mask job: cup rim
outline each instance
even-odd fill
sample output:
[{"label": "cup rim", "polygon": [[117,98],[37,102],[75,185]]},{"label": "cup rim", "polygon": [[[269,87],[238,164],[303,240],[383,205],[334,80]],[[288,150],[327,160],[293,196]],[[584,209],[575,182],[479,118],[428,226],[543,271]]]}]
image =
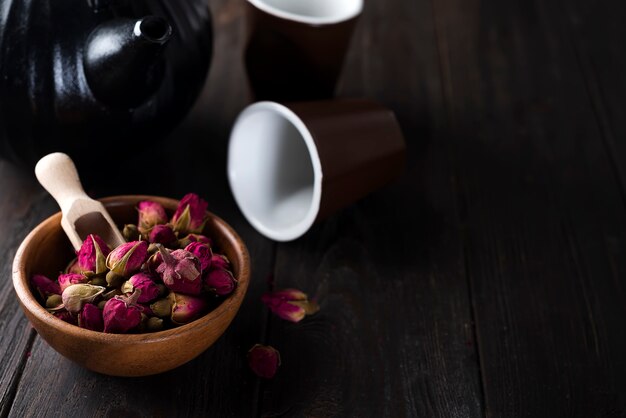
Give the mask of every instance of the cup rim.
[{"label": "cup rim", "polygon": [[[33,245],[32,240],[37,236],[50,224],[60,224],[62,213],[58,212],[50,216],[37,225],[24,239],[18,249],[13,261],[12,279],[15,292],[22,307],[39,320],[62,334],[68,334],[75,338],[83,338],[106,344],[114,343],[119,344],[129,344],[158,342],[165,339],[190,335],[198,328],[210,328],[216,319],[224,315],[229,315],[233,306],[235,315],[247,291],[250,275],[250,258],[247,248],[239,236],[229,224],[211,212],[207,211],[210,221],[219,225],[236,245],[237,252],[240,256],[241,267],[238,277],[238,284],[234,292],[213,310],[201,317],[189,323],[170,329],[139,334],[125,334],[107,333],[81,328],[58,319],[51,314],[43,307],[30,290],[29,279],[25,273],[27,260],[23,257],[28,247]],[[121,205],[128,204],[130,200],[152,200],[173,203],[179,200],[164,197],[148,195],[118,195],[97,199],[105,205]]]},{"label": "cup rim", "polygon": [[350,20],[360,15],[363,9],[363,0],[358,0],[358,6],[356,10],[348,14],[336,16],[320,17],[316,17],[285,11],[268,4],[263,0],[247,0],[251,5],[264,12],[279,18],[316,26],[336,24]]},{"label": "cup rim", "polygon": [[[282,242],[294,240],[305,234],[311,227],[317,218],[320,211],[322,196],[322,187],[323,173],[321,161],[313,135],[299,116],[286,106],[276,102],[268,101],[260,101],[247,106],[238,116],[231,131],[228,148],[227,167],[227,175],[231,191],[238,206],[246,219],[259,233],[273,240]],[[236,172],[234,166],[234,136],[238,128],[246,118],[259,111],[269,111],[281,116],[295,127],[306,144],[311,161],[314,175],[313,184],[313,194],[311,204],[305,217],[294,226],[280,230],[268,226],[244,203],[244,199],[236,185]]]}]

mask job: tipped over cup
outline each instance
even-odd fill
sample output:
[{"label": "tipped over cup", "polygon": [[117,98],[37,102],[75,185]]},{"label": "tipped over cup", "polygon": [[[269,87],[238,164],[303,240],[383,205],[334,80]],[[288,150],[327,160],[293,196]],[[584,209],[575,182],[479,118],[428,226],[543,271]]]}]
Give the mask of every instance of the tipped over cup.
[{"label": "tipped over cup", "polygon": [[290,241],[298,238],[307,232],[316,221],[323,219],[392,181],[402,173],[405,160],[405,142],[400,128],[392,111],[370,100],[353,99],[282,104],[274,102],[258,102],[247,107],[237,118],[230,137],[227,166],[229,183],[235,199],[244,216],[260,233],[276,241]]}]

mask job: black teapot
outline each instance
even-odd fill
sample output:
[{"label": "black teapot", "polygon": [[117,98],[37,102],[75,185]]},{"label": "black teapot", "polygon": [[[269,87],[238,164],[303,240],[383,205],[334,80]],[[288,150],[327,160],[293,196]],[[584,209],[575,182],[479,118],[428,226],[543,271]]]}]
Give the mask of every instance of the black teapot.
[{"label": "black teapot", "polygon": [[79,162],[86,159],[98,161],[104,155],[123,155],[151,145],[166,134],[182,119],[199,94],[208,70],[212,49],[212,30],[210,13],[205,0],[0,0],[0,157],[31,164],[48,152],[63,151],[70,154]]}]

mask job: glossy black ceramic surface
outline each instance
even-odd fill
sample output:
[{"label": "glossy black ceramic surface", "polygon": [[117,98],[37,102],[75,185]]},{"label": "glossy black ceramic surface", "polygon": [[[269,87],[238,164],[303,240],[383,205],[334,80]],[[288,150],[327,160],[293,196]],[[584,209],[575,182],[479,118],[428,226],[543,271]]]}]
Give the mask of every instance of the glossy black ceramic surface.
[{"label": "glossy black ceramic surface", "polygon": [[102,157],[103,153],[118,155],[150,145],[171,130],[184,116],[195,100],[205,80],[212,52],[211,18],[206,1],[200,0],[0,0],[0,156],[31,164],[44,154],[55,151],[66,151],[80,164],[88,160]]}]

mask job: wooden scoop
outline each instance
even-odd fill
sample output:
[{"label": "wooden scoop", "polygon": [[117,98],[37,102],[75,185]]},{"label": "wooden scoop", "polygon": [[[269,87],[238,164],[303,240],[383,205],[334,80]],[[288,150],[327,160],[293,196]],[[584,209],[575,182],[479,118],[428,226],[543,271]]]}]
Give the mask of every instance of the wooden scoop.
[{"label": "wooden scoop", "polygon": [[71,242],[75,250],[79,250],[83,242],[89,234],[98,234],[112,249],[126,242],[111,217],[101,203],[88,197],[82,187],[75,165],[69,156],[63,153],[52,153],[40,159],[35,168],[36,176],[40,183],[55,199],[61,208],[62,212],[61,225]]}]

